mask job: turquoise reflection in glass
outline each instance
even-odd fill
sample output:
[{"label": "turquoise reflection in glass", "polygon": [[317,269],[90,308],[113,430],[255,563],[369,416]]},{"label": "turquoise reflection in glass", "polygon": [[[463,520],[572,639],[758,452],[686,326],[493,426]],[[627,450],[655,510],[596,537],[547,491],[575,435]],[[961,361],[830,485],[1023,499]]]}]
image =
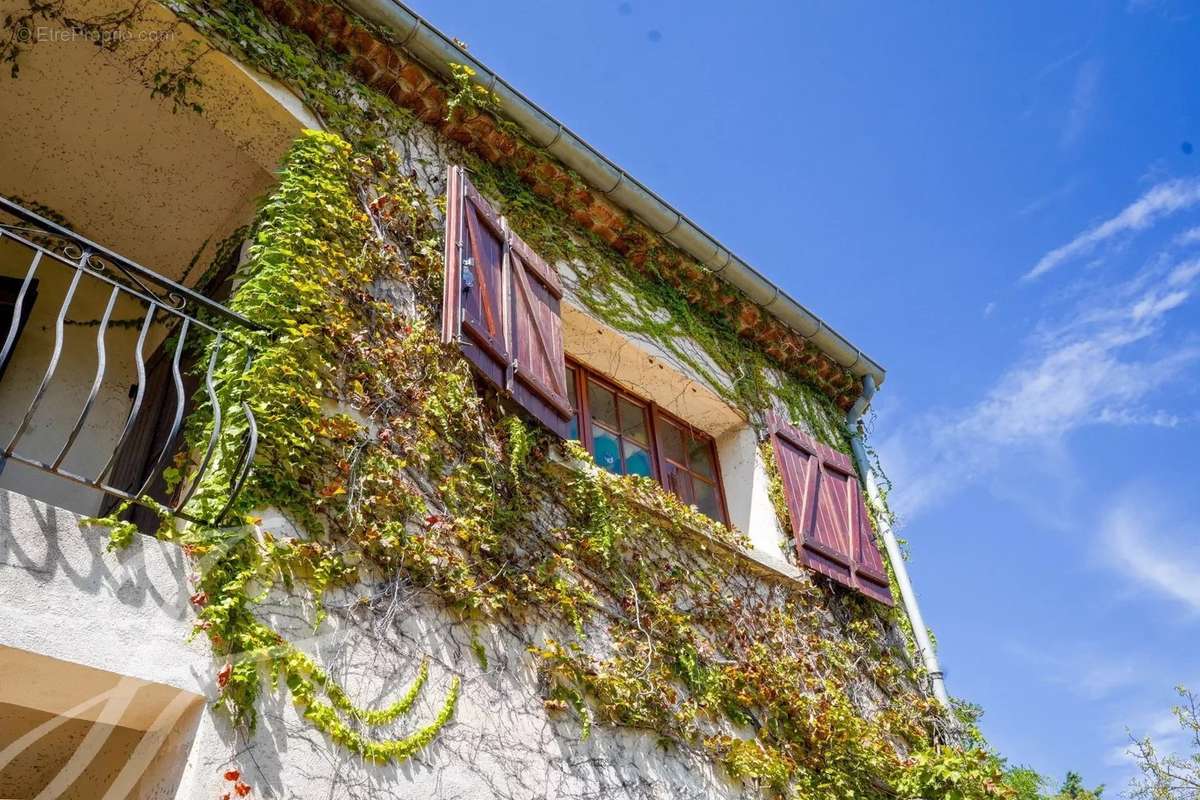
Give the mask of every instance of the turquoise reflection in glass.
[{"label": "turquoise reflection in glass", "polygon": [[621,474],[621,464],[618,440],[616,436],[598,426],[593,426],[594,457],[597,464],[612,473]]},{"label": "turquoise reflection in glass", "polygon": [[649,453],[646,449],[638,446],[634,442],[624,441],[624,447],[626,474],[638,475],[652,478],[652,465]]}]

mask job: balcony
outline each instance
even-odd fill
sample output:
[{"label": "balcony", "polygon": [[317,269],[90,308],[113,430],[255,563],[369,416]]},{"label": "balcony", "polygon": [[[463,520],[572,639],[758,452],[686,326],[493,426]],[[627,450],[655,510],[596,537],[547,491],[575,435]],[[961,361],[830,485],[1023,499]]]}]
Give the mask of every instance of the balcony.
[{"label": "balcony", "polygon": [[[199,520],[219,525],[250,470],[256,445],[255,425],[250,405],[219,400],[212,373],[231,337],[259,327],[204,294],[151,271],[6,198],[0,197],[0,486],[78,513],[105,514],[123,501],[167,507],[173,515],[190,518],[185,508],[196,485],[207,469],[223,423],[243,414],[248,423],[235,470],[234,494],[215,519]],[[214,422],[203,452],[183,453],[182,435],[187,417],[201,406]],[[219,271],[201,281],[209,292],[220,293],[230,276]],[[127,512],[144,528],[155,525],[156,515],[143,508]],[[186,480],[168,483],[163,472],[187,462]]]}]

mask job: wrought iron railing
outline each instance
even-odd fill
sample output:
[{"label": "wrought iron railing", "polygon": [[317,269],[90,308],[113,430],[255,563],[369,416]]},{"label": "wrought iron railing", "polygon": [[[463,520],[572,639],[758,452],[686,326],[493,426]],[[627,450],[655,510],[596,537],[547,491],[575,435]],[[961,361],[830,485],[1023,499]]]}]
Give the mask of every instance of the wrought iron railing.
[{"label": "wrought iron railing", "polygon": [[[149,506],[165,506],[174,516],[221,525],[250,473],[257,444],[257,430],[252,410],[244,400],[221,401],[213,372],[237,329],[252,331],[262,328],[211,299],[151,271],[6,198],[0,196],[0,249],[5,265],[20,264],[19,274],[6,279],[11,289],[0,320],[0,384],[13,379],[10,358],[17,353],[20,336],[35,302],[58,302],[57,312],[39,311],[43,320],[53,316],[53,342],[46,355],[44,371],[24,410],[5,409],[16,426],[0,435],[0,470],[8,459],[102,492],[117,502],[125,500]],[[67,411],[65,419],[74,421],[57,432],[62,443],[53,458],[21,450],[62,362],[66,325],[95,325],[95,373],[76,414]],[[130,358],[136,371],[136,383],[128,388],[129,414],[102,466],[86,475],[65,467],[105,388],[108,368],[115,358],[106,341],[115,323],[138,330]],[[225,423],[238,413],[245,416],[227,500],[210,519],[197,520],[184,509],[210,466]],[[165,493],[162,474],[179,450],[179,436],[192,395],[186,386],[199,376],[212,420],[206,448],[179,489]],[[104,309],[98,319],[81,323],[68,317],[74,300],[81,296],[81,283],[91,292],[99,285]],[[60,297],[39,296],[38,286],[51,270],[67,270],[58,283],[66,285]],[[123,463],[134,439],[150,438],[150,446],[133,469]],[[127,320],[113,320],[114,309],[133,305],[139,311]],[[199,350],[208,358],[205,369],[188,364]],[[156,360],[148,368],[147,343],[162,342],[151,355]],[[237,347],[244,347],[245,337],[238,337]]]}]

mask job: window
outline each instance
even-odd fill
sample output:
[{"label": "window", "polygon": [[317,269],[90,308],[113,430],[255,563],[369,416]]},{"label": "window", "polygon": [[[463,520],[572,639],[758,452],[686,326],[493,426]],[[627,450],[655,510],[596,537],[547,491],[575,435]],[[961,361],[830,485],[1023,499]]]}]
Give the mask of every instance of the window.
[{"label": "window", "polygon": [[515,233],[472,184],[461,167],[451,167],[448,182],[446,225],[446,264],[442,330],[443,341],[458,344],[477,371],[518,405],[558,435],[566,436],[571,409],[567,397],[560,303],[562,292],[557,274]]},{"label": "window", "polygon": [[885,567],[875,539],[857,476],[849,457],[817,442],[799,429],[776,416],[771,422],[771,439],[781,478],[799,558],[804,565],[875,600],[889,605],[893,603]]},{"label": "window", "polygon": [[628,392],[579,364],[571,362],[567,367],[568,398],[573,414],[568,423],[568,438],[579,440],[593,456],[599,466],[616,474],[631,474],[654,478],[683,501],[716,520],[727,524],[728,518],[720,479],[715,443],[712,439],[654,405]]},{"label": "window", "polygon": [[720,486],[717,475],[714,443],[710,438],[697,434],[688,427],[671,421],[660,412],[656,412],[656,430],[659,436],[663,470],[663,483],[686,503],[696,506],[702,512],[715,519],[723,520]]}]

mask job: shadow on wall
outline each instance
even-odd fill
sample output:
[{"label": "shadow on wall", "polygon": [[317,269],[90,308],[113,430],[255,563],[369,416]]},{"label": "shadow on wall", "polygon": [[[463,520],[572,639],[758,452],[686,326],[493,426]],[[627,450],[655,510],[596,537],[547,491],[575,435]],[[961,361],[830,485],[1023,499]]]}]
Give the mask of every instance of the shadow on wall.
[{"label": "shadow on wall", "polygon": [[212,663],[205,647],[185,643],[192,623],[183,553],[174,545],[140,536],[122,553],[108,553],[106,532],[80,527],[77,515],[15,493],[0,489],[0,689],[0,798],[174,798],[201,716]]},{"label": "shadow on wall", "polygon": [[[192,614],[187,605],[186,558],[177,547],[137,537],[127,550],[107,554],[108,535],[103,529],[81,528],[79,515],[14,492],[0,489],[0,571],[18,570],[31,589],[68,579],[76,591],[89,595],[108,594],[125,606],[140,608],[151,607],[184,624],[190,625]],[[16,588],[12,577],[0,583],[0,600],[5,598],[5,587]]]}]

